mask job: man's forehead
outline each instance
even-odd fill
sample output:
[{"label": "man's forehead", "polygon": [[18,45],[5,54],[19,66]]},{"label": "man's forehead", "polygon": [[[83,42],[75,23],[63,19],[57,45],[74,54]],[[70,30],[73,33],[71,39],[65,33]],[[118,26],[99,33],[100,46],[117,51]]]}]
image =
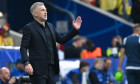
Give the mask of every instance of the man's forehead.
[{"label": "man's forehead", "polygon": [[9,72],[9,69],[5,68],[4,69],[3,67],[2,72]]}]

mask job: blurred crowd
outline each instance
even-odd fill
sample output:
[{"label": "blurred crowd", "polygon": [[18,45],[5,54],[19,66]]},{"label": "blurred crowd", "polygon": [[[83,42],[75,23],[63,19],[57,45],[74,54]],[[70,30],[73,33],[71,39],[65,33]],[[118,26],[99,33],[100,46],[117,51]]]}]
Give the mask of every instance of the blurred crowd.
[{"label": "blurred crowd", "polygon": [[109,71],[110,68],[112,64],[112,62],[110,58],[107,58],[103,60],[101,58],[97,58],[94,63],[94,68],[93,66],[90,70],[89,67],[89,63],[85,61],[81,61],[80,64],[79,68],[71,70],[67,75],[65,79],[62,82],[62,84],[116,84],[115,78],[114,77]]},{"label": "blurred crowd", "polygon": [[[104,59],[104,60],[100,58],[97,58],[94,63],[94,65],[90,70],[89,66],[90,64],[86,61],[81,60],[79,66],[79,68],[70,70],[67,74],[63,79],[60,80],[62,81],[57,84],[116,84],[116,82],[115,78],[112,73],[109,72],[109,70],[112,64],[112,60],[109,58]],[[10,70],[6,67],[2,67],[0,70],[0,84],[30,84],[30,80],[28,75],[26,74],[25,70],[24,65],[21,60],[22,59],[18,59],[16,63],[14,64],[16,65],[14,69]],[[57,75],[56,79],[57,81],[57,77],[58,77]],[[58,81],[60,81],[59,79]]]},{"label": "blurred crowd", "polygon": [[[16,63],[15,64],[15,68],[14,68],[10,70],[10,69],[6,67],[2,67],[0,70],[0,84],[27,84],[28,81],[29,83],[29,78],[26,73],[25,70],[24,64],[23,64],[21,59],[18,59]],[[25,83],[22,82],[26,81],[25,82]]]},{"label": "blurred crowd", "polygon": [[60,60],[69,59],[88,59],[102,57],[109,57],[118,58],[120,56],[120,52],[119,52],[122,45],[122,37],[120,36],[115,36],[113,37],[111,43],[110,41],[111,45],[112,46],[110,46],[105,50],[104,50],[100,47],[95,45],[93,41],[82,36],[75,36],[73,39],[73,40],[72,44],[69,45],[64,47],[63,49],[61,46],[64,46],[57,43],[57,45],[59,57]]},{"label": "blurred crowd", "polygon": [[101,8],[103,10],[110,12],[114,14],[122,17],[130,21],[133,21],[135,23],[140,23],[140,15],[139,17],[140,13],[140,1],[138,0],[80,0],[83,1],[97,7]]}]

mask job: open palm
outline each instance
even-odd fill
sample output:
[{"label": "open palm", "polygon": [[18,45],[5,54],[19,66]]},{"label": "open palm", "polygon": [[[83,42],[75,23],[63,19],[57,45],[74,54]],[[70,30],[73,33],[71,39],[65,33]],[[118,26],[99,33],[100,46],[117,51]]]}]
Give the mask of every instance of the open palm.
[{"label": "open palm", "polygon": [[77,21],[73,21],[73,27],[77,30],[79,30],[81,26],[82,21],[80,16],[78,16],[76,20]]}]

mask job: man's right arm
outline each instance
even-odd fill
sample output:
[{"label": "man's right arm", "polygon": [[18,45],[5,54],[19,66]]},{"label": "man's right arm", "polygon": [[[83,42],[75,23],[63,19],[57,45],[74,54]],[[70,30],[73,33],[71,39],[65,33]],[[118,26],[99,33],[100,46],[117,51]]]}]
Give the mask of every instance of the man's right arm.
[{"label": "man's right arm", "polygon": [[21,43],[20,51],[22,60],[25,65],[25,69],[28,74],[31,75],[33,74],[33,69],[30,63],[29,62],[29,56],[27,54],[27,49],[29,48],[31,40],[31,32],[28,26],[25,26],[23,30],[23,35]]},{"label": "man's right arm", "polygon": [[23,30],[23,35],[21,43],[20,51],[22,60],[25,65],[25,62],[29,61],[28,55],[27,54],[27,50],[30,45],[31,39],[31,34],[30,30],[28,26],[25,26]]},{"label": "man's right arm", "polygon": [[122,47],[120,51],[121,53],[119,61],[118,71],[121,72],[122,72],[122,64],[124,57],[125,53],[125,49],[127,38],[124,38]]},{"label": "man's right arm", "polygon": [[118,71],[121,72],[122,72],[122,68],[121,70],[122,66],[122,63],[124,58],[125,52],[125,48],[121,48],[120,53],[121,51],[121,55],[119,61]]}]

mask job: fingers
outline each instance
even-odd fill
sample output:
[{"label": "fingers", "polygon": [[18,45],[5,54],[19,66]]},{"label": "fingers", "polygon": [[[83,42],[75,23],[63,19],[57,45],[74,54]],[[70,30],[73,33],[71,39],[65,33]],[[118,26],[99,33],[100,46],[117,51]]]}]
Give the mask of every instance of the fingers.
[{"label": "fingers", "polygon": [[75,22],[76,21],[73,21],[73,25]]},{"label": "fingers", "polygon": [[28,72],[29,75],[33,75],[33,70],[34,69],[30,68],[29,67]]},{"label": "fingers", "polygon": [[79,15],[76,20],[76,23],[77,21],[80,25],[82,22],[81,17]]},{"label": "fingers", "polygon": [[29,74],[32,75],[33,75],[33,69],[31,67],[29,70]]},{"label": "fingers", "polygon": [[33,75],[33,70],[32,66],[27,66],[25,69],[26,71],[29,75]]}]

